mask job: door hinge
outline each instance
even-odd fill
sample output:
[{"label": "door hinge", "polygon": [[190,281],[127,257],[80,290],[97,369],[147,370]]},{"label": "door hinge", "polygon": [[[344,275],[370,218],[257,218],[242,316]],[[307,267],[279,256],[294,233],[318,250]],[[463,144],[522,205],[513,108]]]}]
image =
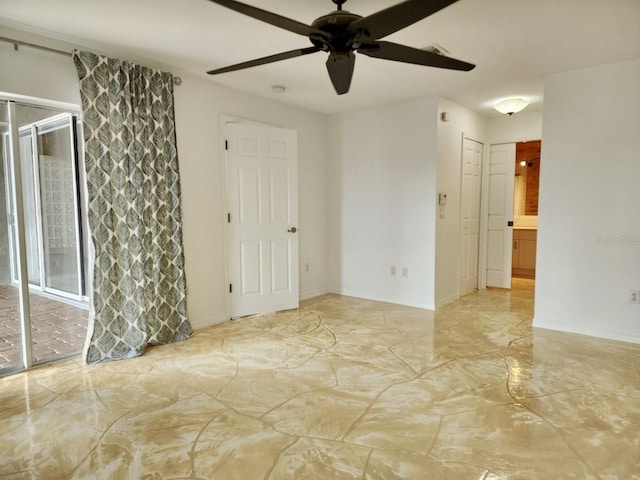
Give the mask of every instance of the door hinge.
[{"label": "door hinge", "polygon": [[229,293],[232,293],[232,284],[229,284]]},{"label": "door hinge", "polygon": [[228,140],[225,140],[225,150],[228,150]]},{"label": "door hinge", "polygon": [[229,213],[228,212],[227,217],[228,223],[231,223],[231,214]]}]

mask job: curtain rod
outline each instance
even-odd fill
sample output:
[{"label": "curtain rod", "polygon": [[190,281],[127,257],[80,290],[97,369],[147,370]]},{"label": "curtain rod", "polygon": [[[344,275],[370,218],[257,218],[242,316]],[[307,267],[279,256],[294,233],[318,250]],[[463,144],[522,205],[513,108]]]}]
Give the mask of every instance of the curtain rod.
[{"label": "curtain rod", "polygon": [[[73,56],[71,52],[61,50],[52,48],[45,46],[27,42],[15,39],[0,36],[0,41],[13,44],[15,51],[19,51],[19,47],[27,47],[37,49],[70,57]],[[180,86],[182,83],[182,79],[178,76],[173,76],[173,82],[175,86]]]}]

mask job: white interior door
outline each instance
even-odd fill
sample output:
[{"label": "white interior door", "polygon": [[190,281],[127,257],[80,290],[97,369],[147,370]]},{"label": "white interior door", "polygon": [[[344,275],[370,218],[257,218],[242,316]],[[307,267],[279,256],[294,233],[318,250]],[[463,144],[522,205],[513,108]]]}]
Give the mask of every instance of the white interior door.
[{"label": "white interior door", "polygon": [[265,126],[234,123],[226,123],[227,155],[227,177],[229,214],[228,221],[229,270],[232,318],[253,314],[297,308],[299,300],[298,284],[297,185],[297,135],[295,131]]},{"label": "white interior door", "polygon": [[512,227],[513,219],[513,206],[515,167],[515,143],[491,145],[490,155],[488,223],[487,248],[487,286],[506,288],[511,288],[511,270],[513,231]]},{"label": "white interior door", "polygon": [[464,137],[463,144],[461,192],[461,260],[459,286],[459,295],[463,295],[472,291],[478,286],[478,256],[479,242],[482,169],[483,144]]}]

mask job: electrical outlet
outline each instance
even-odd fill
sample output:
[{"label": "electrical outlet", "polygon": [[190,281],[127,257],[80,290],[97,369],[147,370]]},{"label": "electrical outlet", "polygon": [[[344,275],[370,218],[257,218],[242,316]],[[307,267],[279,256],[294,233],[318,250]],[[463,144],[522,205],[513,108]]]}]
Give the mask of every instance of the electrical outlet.
[{"label": "electrical outlet", "polygon": [[634,304],[640,304],[640,290],[630,290],[629,303]]},{"label": "electrical outlet", "polygon": [[403,270],[403,277],[408,277],[408,267],[404,267]]},{"label": "electrical outlet", "polygon": [[310,264],[308,261],[306,264],[305,262],[305,266],[304,269],[305,273],[310,273]]},{"label": "electrical outlet", "polygon": [[392,276],[396,276],[397,272],[396,271],[396,266],[394,265],[392,266],[390,266],[390,275]]}]

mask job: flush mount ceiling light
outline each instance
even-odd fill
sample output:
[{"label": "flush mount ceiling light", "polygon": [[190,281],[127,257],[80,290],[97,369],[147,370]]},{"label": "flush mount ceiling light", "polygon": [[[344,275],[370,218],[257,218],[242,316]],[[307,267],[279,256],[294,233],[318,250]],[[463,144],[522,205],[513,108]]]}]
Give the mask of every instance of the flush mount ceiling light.
[{"label": "flush mount ceiling light", "polygon": [[510,116],[521,111],[528,106],[529,102],[522,98],[508,98],[500,101],[493,106],[499,112]]}]

